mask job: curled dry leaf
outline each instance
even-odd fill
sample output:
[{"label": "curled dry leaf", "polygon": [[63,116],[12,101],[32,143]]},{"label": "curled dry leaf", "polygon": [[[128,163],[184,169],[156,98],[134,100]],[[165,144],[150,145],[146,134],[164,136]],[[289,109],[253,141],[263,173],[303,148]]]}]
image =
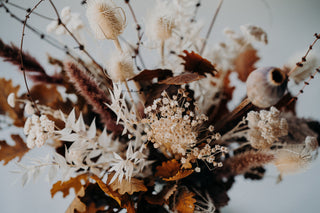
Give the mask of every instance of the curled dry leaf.
[{"label": "curled dry leaf", "polygon": [[26,153],[30,150],[29,149],[24,142],[22,138],[18,135],[11,135],[11,138],[15,141],[15,145],[13,146],[8,145],[6,142],[7,141],[0,141],[0,148],[1,146],[0,153],[0,161],[2,161],[3,159],[4,163],[3,164],[5,165],[16,157],[18,157],[20,162],[21,159],[24,155]]},{"label": "curled dry leaf", "polygon": [[214,65],[211,64],[211,62],[201,56],[193,51],[190,53],[186,50],[182,51],[187,55],[183,56],[185,55],[179,55],[184,61],[184,63],[182,63],[187,71],[189,71],[193,73],[196,73],[200,75],[205,76],[206,73],[210,74],[214,77],[217,72],[217,71],[214,66]]},{"label": "curled dry leaf", "polygon": [[126,208],[128,213],[134,213],[135,211],[133,202],[128,194],[126,194],[122,195],[115,191],[111,189],[111,187],[103,182],[98,176],[94,175],[92,175],[91,178],[96,181],[100,188],[108,195],[112,198],[117,201],[117,202],[122,208]]},{"label": "curled dry leaf", "polygon": [[169,200],[169,199],[174,193],[177,189],[177,185],[175,184],[173,185],[166,185],[158,194],[154,195],[149,195],[145,196],[146,201],[151,204],[154,205],[162,205]]},{"label": "curled dry leaf", "polygon": [[169,77],[172,77],[173,75],[172,71],[167,69],[157,69],[153,70],[144,70],[139,73],[139,74],[134,77],[128,80],[141,81],[151,81],[155,78],[157,78],[159,80],[165,79]]},{"label": "curled dry leaf", "polygon": [[253,48],[249,48],[247,49],[238,55],[234,62],[236,72],[238,73],[238,78],[243,82],[245,82],[250,73],[256,69],[254,65],[260,59],[257,55],[257,50],[256,50]]},{"label": "curled dry leaf", "polygon": [[[123,179],[120,183],[118,180],[118,178],[110,184],[109,183],[109,181],[108,182],[108,183],[111,189],[118,192],[122,195],[126,193],[130,194],[131,196],[134,192],[147,191],[147,187],[144,184],[143,180],[140,180],[135,178],[131,178],[131,180],[129,181],[125,179]],[[109,176],[108,175],[108,180],[109,180],[111,180],[114,174],[114,173]]]},{"label": "curled dry leaf", "polygon": [[174,159],[166,162],[163,162],[161,166],[157,166],[157,171],[155,175],[156,176],[161,177],[163,180],[168,181],[172,181],[179,180],[188,176],[193,173],[193,170],[185,170],[181,169],[181,164],[177,162],[178,161]]},{"label": "curled dry leaf", "polygon": [[202,79],[206,77],[202,75],[200,75],[197,73],[187,72],[183,72],[183,73],[179,75],[174,77],[170,77],[164,80],[159,82],[160,84],[175,85],[181,85],[193,82],[193,81],[197,81]]},{"label": "curled dry leaf", "polygon": [[64,182],[60,181],[59,181],[54,184],[53,185],[50,191],[52,198],[57,192],[61,191],[63,193],[63,197],[65,197],[69,195],[69,192],[70,188],[74,188],[76,195],[83,187],[81,180],[83,180],[86,182],[88,178],[88,175],[86,174],[81,174],[74,178],[70,178],[69,180]]},{"label": "curled dry leaf", "polygon": [[177,203],[175,207],[175,208],[178,212],[179,213],[193,213],[194,211],[194,204],[196,201],[196,199],[192,197],[196,194],[188,191],[189,190],[184,189],[179,194],[177,199]]}]

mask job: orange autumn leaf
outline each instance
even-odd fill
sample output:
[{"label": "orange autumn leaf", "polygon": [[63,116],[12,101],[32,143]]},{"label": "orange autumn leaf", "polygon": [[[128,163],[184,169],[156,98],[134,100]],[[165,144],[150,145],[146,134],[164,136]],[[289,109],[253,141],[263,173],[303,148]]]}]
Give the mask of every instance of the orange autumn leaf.
[{"label": "orange autumn leaf", "polygon": [[177,199],[177,203],[175,207],[175,208],[178,212],[179,213],[193,213],[194,211],[194,204],[196,201],[196,199],[192,197],[195,195],[195,194],[186,190],[184,190],[180,192],[178,197]]},{"label": "orange autumn leaf", "polygon": [[50,191],[52,197],[58,192],[60,191],[63,192],[63,197],[65,197],[69,195],[69,192],[70,188],[74,188],[76,194],[81,190],[83,186],[81,182],[81,180],[87,181],[88,175],[86,174],[81,174],[74,178],[70,178],[69,180],[64,182],[60,181],[56,182],[52,187]]},{"label": "orange autumn leaf", "polygon": [[18,135],[11,135],[11,138],[15,141],[15,145],[13,146],[8,145],[6,142],[7,141],[0,141],[0,161],[2,161],[3,159],[4,163],[3,164],[5,165],[10,161],[17,157],[19,158],[19,162],[24,155],[26,153],[30,150],[29,149],[24,142],[22,138]]},{"label": "orange autumn leaf", "polygon": [[188,170],[180,170],[176,173],[177,174],[173,176],[168,178],[163,178],[163,180],[168,181],[174,181],[182,179],[188,176],[194,172],[194,170],[190,169]]},{"label": "orange autumn leaf", "polygon": [[[144,184],[143,180],[140,180],[135,178],[131,178],[131,180],[129,181],[124,178],[120,183],[118,179],[118,178],[110,184],[109,185],[109,181],[108,182],[109,186],[110,186],[113,191],[117,191],[122,195],[126,193],[130,194],[131,196],[134,192],[147,191],[147,187]],[[109,176],[108,175],[108,180],[109,180],[111,180],[114,174],[114,173]]]},{"label": "orange autumn leaf", "polygon": [[156,176],[163,178],[163,180],[168,181],[173,181],[181,179],[186,177],[193,173],[193,170],[183,170],[179,168],[181,168],[181,164],[179,163],[174,159],[166,162],[163,162],[161,166],[158,166],[156,167],[157,171],[155,175]]},{"label": "orange autumn leaf", "polygon": [[185,70],[189,71],[193,73],[196,73],[200,75],[205,76],[206,73],[210,74],[213,76],[215,76],[216,72],[217,72],[214,66],[214,65],[211,64],[211,62],[201,56],[193,51],[190,53],[186,50],[182,51],[187,55],[183,56],[185,55],[179,55],[184,61],[183,66],[184,64]]},{"label": "orange autumn leaf", "polygon": [[63,99],[60,93],[58,92],[57,87],[58,86],[53,85],[39,84],[35,84],[37,85],[33,86],[30,92],[35,100],[38,100],[40,105],[41,104],[44,105],[49,106],[55,109],[59,106],[58,104],[63,102]]},{"label": "orange autumn leaf", "polygon": [[134,205],[133,202],[128,194],[126,194],[122,195],[117,192],[113,191],[110,186],[104,183],[98,176],[94,175],[92,175],[91,178],[96,181],[100,188],[102,190],[108,195],[112,198],[117,201],[117,202],[122,208],[126,208],[128,213],[135,213]]},{"label": "orange autumn leaf", "polygon": [[244,82],[248,79],[247,78],[252,71],[255,70],[255,63],[260,59],[257,55],[257,51],[253,48],[248,48],[243,52],[238,55],[234,62],[236,72],[238,72],[238,78],[243,82]]}]

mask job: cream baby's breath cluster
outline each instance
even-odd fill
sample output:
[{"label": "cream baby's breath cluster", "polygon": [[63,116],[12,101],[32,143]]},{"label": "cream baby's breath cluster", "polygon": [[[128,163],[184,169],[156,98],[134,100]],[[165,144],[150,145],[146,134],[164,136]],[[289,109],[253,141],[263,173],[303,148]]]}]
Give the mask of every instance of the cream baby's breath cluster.
[{"label": "cream baby's breath cluster", "polygon": [[[165,92],[161,93],[162,98],[155,99],[152,105],[147,107],[145,111],[147,118],[141,120],[146,125],[145,130],[148,141],[152,142],[154,147],[161,150],[164,154],[175,155],[182,157],[181,162],[185,164],[190,161],[195,162],[197,159],[206,161],[211,164],[222,166],[222,164],[215,161],[215,155],[218,153],[227,153],[227,148],[218,146],[211,147],[210,144],[212,144],[221,137],[218,133],[214,134],[214,127],[210,126],[207,130],[203,128],[203,123],[209,119],[203,114],[199,114],[199,110],[196,103],[192,103],[190,98],[188,98],[188,93],[180,88],[177,95],[173,95],[172,98]],[[200,139],[200,134],[206,132],[206,136]]]}]

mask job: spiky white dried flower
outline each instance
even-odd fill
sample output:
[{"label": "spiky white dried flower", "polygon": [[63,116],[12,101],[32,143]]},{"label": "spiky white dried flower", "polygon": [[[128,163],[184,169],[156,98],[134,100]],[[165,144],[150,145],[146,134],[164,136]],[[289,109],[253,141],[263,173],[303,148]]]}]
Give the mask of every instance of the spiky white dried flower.
[{"label": "spiky white dried flower", "polygon": [[25,106],[24,110],[27,115],[31,115],[35,113],[35,111],[34,107],[33,107],[31,102],[29,101],[27,101]]},{"label": "spiky white dried flower", "polygon": [[115,40],[122,33],[126,26],[126,17],[122,8],[117,6],[112,0],[91,0],[87,1],[88,6],[86,13],[90,26],[94,34],[97,39],[108,39]]},{"label": "spiky white dried flower", "polygon": [[270,111],[262,110],[259,112],[252,111],[248,113],[246,120],[248,120],[248,124],[249,130],[246,136],[250,143],[252,147],[259,149],[263,149],[271,147],[275,141],[277,141],[279,137],[288,135],[288,125],[286,119],[280,117],[280,111],[275,108],[271,106]]},{"label": "spiky white dried flower", "polygon": [[15,100],[16,102],[15,94],[14,93],[10,93],[7,98],[7,103],[8,103],[10,107],[14,108],[15,106]]},{"label": "spiky white dried flower", "polygon": [[132,57],[126,51],[124,52],[115,51],[111,58],[109,60],[107,65],[108,75],[109,73],[111,79],[115,82],[123,82],[130,78],[134,76],[134,70]]}]

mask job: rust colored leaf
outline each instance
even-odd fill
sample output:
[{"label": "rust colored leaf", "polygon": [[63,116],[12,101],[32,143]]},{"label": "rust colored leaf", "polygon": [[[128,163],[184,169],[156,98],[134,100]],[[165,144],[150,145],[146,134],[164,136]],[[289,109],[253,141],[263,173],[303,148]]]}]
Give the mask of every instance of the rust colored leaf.
[{"label": "rust colored leaf", "polygon": [[4,161],[3,165],[5,165],[12,160],[17,157],[19,158],[19,162],[24,155],[26,153],[30,150],[29,149],[24,142],[22,138],[18,135],[11,135],[11,138],[15,141],[15,145],[13,146],[8,145],[6,142],[7,141],[0,141],[0,161]]},{"label": "rust colored leaf", "polygon": [[165,161],[167,162],[162,162],[162,165],[156,167],[157,172],[156,172],[155,176],[167,178],[171,177],[177,174],[181,165],[177,160],[173,159],[174,160]]},{"label": "rust colored leaf", "polygon": [[201,56],[193,51],[190,53],[186,50],[182,51],[187,55],[183,56],[185,55],[179,55],[184,61],[184,63],[182,63],[187,71],[189,71],[193,73],[197,73],[197,74],[205,76],[206,73],[210,74],[214,77],[217,71],[214,66],[214,65],[211,64],[211,62]]},{"label": "rust colored leaf", "polygon": [[[148,190],[144,184],[143,180],[140,180],[135,178],[131,178],[131,180],[129,181],[125,179],[122,180],[121,183],[118,181],[118,177],[115,181],[110,184],[108,183],[110,187],[113,191],[115,191],[120,192],[118,193],[122,195],[126,193],[127,193],[131,195],[135,192],[146,191]],[[114,173],[109,176],[108,175],[108,180],[111,180],[114,174]]]},{"label": "rust colored leaf", "polygon": [[193,173],[193,170],[184,170],[179,168],[181,168],[181,164],[179,163],[174,159],[166,162],[163,162],[162,165],[157,167],[157,171],[155,175],[156,176],[161,177],[163,180],[168,181],[172,181],[179,180],[188,176]]},{"label": "rust colored leaf", "polygon": [[179,213],[193,213],[194,211],[194,204],[196,201],[196,199],[192,197],[195,195],[195,194],[186,190],[182,190],[179,194],[178,199],[177,197],[177,202],[176,207],[175,207],[178,212]]},{"label": "rust colored leaf", "polygon": [[19,91],[20,86],[16,86],[14,87],[11,80],[7,80],[3,78],[0,78],[0,89],[1,87],[0,94],[0,114],[4,115],[8,115],[14,121],[14,125],[18,127],[23,127],[24,123],[23,111],[24,110],[19,108],[18,104],[13,108],[9,106],[7,102],[7,98],[10,93],[14,93],[17,98],[18,89]]},{"label": "rust colored leaf", "polygon": [[123,208],[126,208],[128,213],[134,213],[135,211],[133,202],[128,194],[126,194],[122,195],[117,192],[113,191],[110,186],[104,183],[98,176],[94,175],[92,175],[91,178],[95,180],[99,186],[104,192],[115,200],[116,200],[119,205]]},{"label": "rust colored leaf", "polygon": [[179,170],[174,176],[167,178],[163,178],[163,180],[168,181],[174,181],[182,179],[188,176],[194,172],[194,170],[190,169],[188,170]]},{"label": "rust colored leaf", "polygon": [[238,72],[238,78],[243,82],[244,82],[248,79],[247,78],[252,71],[256,69],[254,65],[260,59],[257,55],[257,51],[253,48],[248,48],[243,52],[238,55],[234,62],[236,72]]},{"label": "rust colored leaf", "polygon": [[70,188],[74,188],[76,195],[83,187],[81,180],[87,181],[88,177],[88,175],[86,174],[81,174],[74,178],[70,178],[69,180],[64,182],[60,181],[56,182],[52,187],[50,191],[51,192],[51,196],[54,197],[55,194],[60,191],[63,193],[63,197],[65,197],[69,195],[69,192]]},{"label": "rust colored leaf", "polygon": [[206,77],[197,73],[187,72],[183,72],[183,73],[177,76],[171,77],[168,78],[158,83],[161,83],[159,84],[176,85],[181,85],[193,82],[193,81],[197,81],[203,78],[205,78]]},{"label": "rust colored leaf", "polygon": [[173,75],[172,71],[167,69],[157,69],[153,70],[144,70],[139,73],[139,74],[134,77],[128,80],[141,81],[150,81],[156,78],[159,80],[165,79],[169,77],[172,77]]},{"label": "rust colored leaf", "polygon": [[58,87],[54,85],[38,84],[34,86],[33,86],[30,92],[32,95],[32,96],[34,99],[39,101],[39,104],[45,105],[54,108],[56,108],[58,104],[63,102],[63,99],[60,93],[58,92],[57,88]]}]

